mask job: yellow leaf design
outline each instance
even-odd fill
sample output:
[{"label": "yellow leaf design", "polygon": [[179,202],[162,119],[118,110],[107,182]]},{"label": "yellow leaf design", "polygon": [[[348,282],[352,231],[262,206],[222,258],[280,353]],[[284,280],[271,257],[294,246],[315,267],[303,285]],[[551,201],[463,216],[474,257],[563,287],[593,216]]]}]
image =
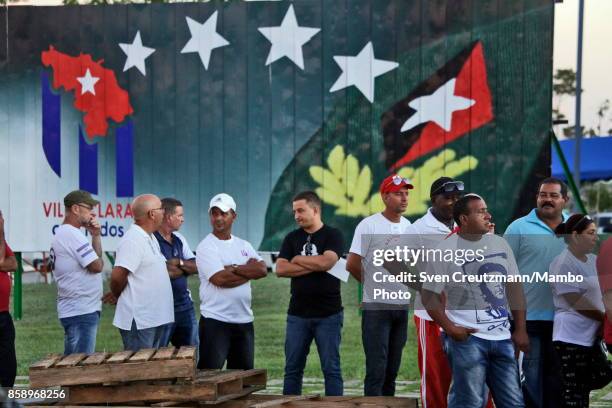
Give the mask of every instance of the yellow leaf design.
[{"label": "yellow leaf design", "polygon": [[367,200],[371,189],[372,183],[372,174],[370,168],[366,165],[362,170],[357,181],[353,190],[353,198],[354,202],[359,203],[365,203]]},{"label": "yellow leaf design", "polygon": [[328,157],[327,162],[328,166],[331,171],[336,177],[341,178],[344,173],[343,170],[345,155],[343,147],[341,145],[337,145],[337,146],[333,148]]},{"label": "yellow leaf design", "polygon": [[[364,165],[361,169],[357,158],[352,155],[346,155],[344,149],[341,145],[337,145],[331,151],[326,161],[328,165],[327,169],[320,166],[310,166],[309,171],[312,179],[320,186],[315,190],[324,203],[336,207],[335,214],[351,217],[364,217],[383,210],[384,206],[382,199],[377,190],[372,192],[373,186],[372,171],[368,165]],[[413,181],[415,188],[410,194],[408,208],[405,215],[414,215],[423,214],[429,206],[429,187],[434,180],[441,176],[457,177],[476,168],[479,160],[472,156],[465,156],[456,160],[457,155],[455,151],[450,149],[446,149],[438,154],[427,159],[419,168],[409,167],[403,167],[396,172],[400,175]]]}]

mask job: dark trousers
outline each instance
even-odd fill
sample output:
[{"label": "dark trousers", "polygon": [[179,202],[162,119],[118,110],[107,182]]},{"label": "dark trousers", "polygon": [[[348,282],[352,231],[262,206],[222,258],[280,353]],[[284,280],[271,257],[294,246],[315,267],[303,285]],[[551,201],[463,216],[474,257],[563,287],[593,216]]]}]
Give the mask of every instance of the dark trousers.
[{"label": "dark trousers", "polygon": [[589,396],[590,392],[589,383],[591,367],[589,367],[591,356],[591,348],[583,346],[557,341],[553,343],[559,357],[562,382],[561,399],[561,407],[586,408],[589,406]]},{"label": "dark trousers", "polygon": [[362,339],[366,360],[366,374],[364,382],[364,396],[393,396],[395,392],[395,382],[401,362],[402,352],[407,340],[408,312],[404,310],[363,310],[362,317]]},{"label": "dark trousers", "polygon": [[523,385],[523,394],[526,407],[531,408],[554,408],[560,406],[561,384],[559,361],[552,342],[553,321],[527,321],[527,331],[530,343],[529,351],[524,354],[522,366],[525,381]]},{"label": "dark trousers", "polygon": [[228,323],[201,316],[199,323],[199,333],[200,341],[199,352],[200,358],[198,364],[198,369],[221,369],[227,360],[227,369],[252,369],[254,366],[254,331],[253,322],[241,324],[235,323]]},{"label": "dark trousers", "polygon": [[8,312],[0,312],[0,386],[5,387],[13,387],[16,376],[17,363],[16,362],[15,339],[15,330],[11,316]]}]

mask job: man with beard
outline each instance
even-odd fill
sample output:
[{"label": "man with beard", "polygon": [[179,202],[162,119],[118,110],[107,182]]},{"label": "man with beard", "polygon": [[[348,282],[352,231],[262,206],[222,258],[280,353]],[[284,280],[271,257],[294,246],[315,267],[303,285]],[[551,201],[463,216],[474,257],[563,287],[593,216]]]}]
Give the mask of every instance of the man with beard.
[{"label": "man with beard", "polygon": [[[364,270],[364,266],[371,265],[371,255],[380,249],[380,239],[387,242],[381,245],[392,247],[389,243],[407,233],[410,221],[401,215],[407,210],[409,190],[414,188],[410,181],[397,175],[390,175],[382,181],[379,189],[385,208],[382,212],[370,216],[361,221],[356,228],[347,261],[347,269],[353,277],[364,284],[362,323],[362,339],[366,360],[366,374],[364,382],[364,396],[393,396],[395,392],[395,381],[401,362],[403,348],[407,339],[408,313],[409,299],[399,299],[392,301],[375,302],[375,286],[381,286],[374,282],[369,270]],[[384,290],[398,293],[406,288],[401,283],[385,284]]]},{"label": "man with beard", "polygon": [[[529,214],[514,221],[508,226],[504,236],[514,253],[520,273],[524,275],[531,275],[535,272],[548,272],[552,260],[561,253],[565,245],[562,239],[554,237],[554,229],[568,218],[563,214],[563,210],[568,201],[567,186],[560,180],[552,177],[541,180],[536,198],[536,207]],[[523,389],[525,402],[528,407],[559,407],[560,383],[559,370],[554,353],[552,339],[554,308],[550,285],[546,282],[525,282],[524,287],[527,304],[527,331],[530,341],[530,349],[523,357],[522,368],[525,378]]]},{"label": "man with beard", "polygon": [[301,227],[289,233],[283,241],[276,265],[276,272],[279,277],[291,278],[291,296],[287,318],[285,349],[285,369],[283,395],[301,395],[304,369],[312,341],[315,340],[325,381],[325,395],[330,396],[339,396],[343,394],[343,384],[340,361],[340,345],[343,316],[339,279],[327,273],[337,262],[343,251],[343,240],[340,231],[323,223],[321,219],[321,201],[317,194],[309,191],[297,194],[293,199],[292,205],[295,221]]},{"label": "man with beard", "polygon": [[251,280],[265,277],[267,273],[266,265],[250,243],[232,234],[232,226],[237,217],[235,200],[227,194],[221,193],[212,198],[209,205],[209,215],[212,231],[199,244],[196,251],[196,262],[200,280],[201,317],[199,324],[200,343],[198,369],[222,369],[227,360],[227,369],[252,369],[254,365],[254,338],[253,315],[251,307]]},{"label": "man with beard", "polygon": [[[64,197],[65,217],[63,224],[56,229],[51,244],[50,256],[53,264],[54,278],[57,284],[57,310],[59,319],[64,331],[64,354],[81,353],[91,353],[95,351],[97,329],[99,324],[103,286],[101,273],[104,265],[102,257],[101,229],[95,213],[95,208],[99,203],[86,191],[76,189]],[[81,229],[85,228],[91,238],[91,243]]]}]

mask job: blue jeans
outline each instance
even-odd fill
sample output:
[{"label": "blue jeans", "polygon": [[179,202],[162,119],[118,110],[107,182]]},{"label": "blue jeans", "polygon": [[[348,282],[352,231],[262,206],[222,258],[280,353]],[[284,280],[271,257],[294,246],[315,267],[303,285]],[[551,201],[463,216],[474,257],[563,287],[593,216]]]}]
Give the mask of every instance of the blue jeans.
[{"label": "blue jeans", "polygon": [[195,316],[195,312],[193,308],[182,311],[175,311],[174,316],[175,320],[174,323],[168,325],[161,344],[162,347],[167,347],[171,342],[174,347],[189,346],[199,346],[198,323]]},{"label": "blue jeans", "polygon": [[518,365],[514,355],[514,347],[511,340],[487,340],[471,335],[464,341],[455,341],[447,335],[443,335],[444,348],[450,364],[452,375],[452,381],[448,399],[448,408],[482,408],[486,402],[486,385],[490,389],[496,408],[525,408],[519,381]]},{"label": "blue jeans", "polygon": [[64,355],[76,353],[92,354],[95,350],[97,329],[99,324],[100,312],[96,311],[91,313],[64,318],[60,318],[60,322],[63,326],[65,335],[64,342]]},{"label": "blue jeans", "polygon": [[163,347],[162,341],[164,336],[168,329],[171,323],[151,328],[138,330],[134,319],[131,326],[131,330],[125,330],[119,329],[125,350],[137,351],[141,349],[150,348],[158,348]]},{"label": "blue jeans", "polygon": [[366,360],[366,374],[364,382],[364,396],[393,396],[395,392],[395,382],[401,362],[402,352],[407,340],[408,320],[408,310],[362,310],[362,339]]},{"label": "blue jeans", "polygon": [[532,408],[551,408],[561,406],[561,372],[560,365],[556,356],[552,340],[553,321],[527,321],[527,331],[530,343],[529,352],[524,354],[522,367],[525,380],[523,386],[524,399],[527,407]]},{"label": "blue jeans", "polygon": [[301,395],[303,374],[310,348],[313,338],[316,344],[324,377],[326,396],[343,396],[343,378],[342,378],[339,352],[343,322],[343,311],[323,318],[303,318],[292,315],[287,316],[285,347],[285,359],[286,357],[283,392],[284,395]]}]

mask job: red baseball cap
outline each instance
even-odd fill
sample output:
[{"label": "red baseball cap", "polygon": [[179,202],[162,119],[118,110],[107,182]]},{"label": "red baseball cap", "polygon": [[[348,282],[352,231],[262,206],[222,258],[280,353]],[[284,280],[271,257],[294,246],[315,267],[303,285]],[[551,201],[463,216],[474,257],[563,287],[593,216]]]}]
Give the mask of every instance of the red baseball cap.
[{"label": "red baseball cap", "polygon": [[392,174],[386,178],[381,182],[379,190],[381,194],[386,193],[399,191],[403,188],[413,189],[414,187],[408,179],[400,176],[396,174]]}]

